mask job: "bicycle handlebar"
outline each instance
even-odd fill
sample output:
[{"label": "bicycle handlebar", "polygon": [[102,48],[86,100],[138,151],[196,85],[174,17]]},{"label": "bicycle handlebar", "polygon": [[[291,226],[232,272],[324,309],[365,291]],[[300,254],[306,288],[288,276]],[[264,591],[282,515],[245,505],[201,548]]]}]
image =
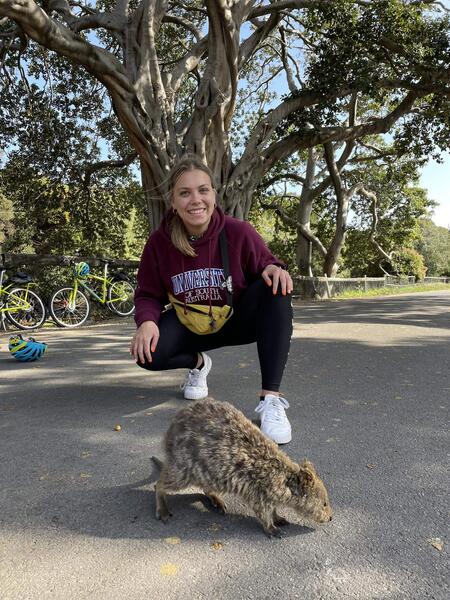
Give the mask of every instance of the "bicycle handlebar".
[{"label": "bicycle handlebar", "polygon": [[[80,260],[81,259],[65,258],[61,261],[64,266],[68,266],[77,264]],[[110,259],[106,259],[98,258],[100,259],[95,259],[99,262],[105,264],[110,264]]]}]

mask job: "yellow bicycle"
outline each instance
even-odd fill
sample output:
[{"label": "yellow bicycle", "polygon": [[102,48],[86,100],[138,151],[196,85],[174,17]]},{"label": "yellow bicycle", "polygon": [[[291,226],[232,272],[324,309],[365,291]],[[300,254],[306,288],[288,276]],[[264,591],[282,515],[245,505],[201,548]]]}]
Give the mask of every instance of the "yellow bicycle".
[{"label": "yellow bicycle", "polygon": [[40,327],[44,322],[46,318],[46,310],[43,301],[35,292],[30,289],[30,286],[34,285],[30,276],[19,272],[13,275],[9,275],[7,280],[5,279],[6,267],[4,264],[0,266],[0,316],[2,321],[6,317],[11,324],[20,329],[25,330],[30,330]]},{"label": "yellow bicycle", "polygon": [[[51,297],[49,308],[52,318],[58,326],[73,328],[82,325],[88,318],[90,311],[90,305],[89,296],[108,308],[117,315],[124,317],[132,314],[134,310],[134,288],[128,276],[120,271],[111,273],[108,277],[108,260],[100,260],[104,265],[104,272],[102,277],[90,273],[90,266],[84,262],[77,263],[72,261],[74,279],[71,285],[56,290]],[[97,289],[93,289],[92,285],[97,285]],[[89,286],[87,281],[91,282]]]}]

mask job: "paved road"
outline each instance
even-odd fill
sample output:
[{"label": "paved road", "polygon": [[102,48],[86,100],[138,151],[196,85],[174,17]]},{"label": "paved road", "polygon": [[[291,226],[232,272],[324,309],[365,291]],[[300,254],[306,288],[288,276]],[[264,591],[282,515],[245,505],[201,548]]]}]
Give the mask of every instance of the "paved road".
[{"label": "paved road", "polygon": [[[133,326],[130,320],[73,331],[53,330],[40,334],[50,345],[44,360],[28,365],[15,362],[6,351],[7,336],[0,333],[0,595],[3,600],[30,599],[247,599],[449,599],[448,427],[450,388],[450,292],[440,292],[378,299],[329,302],[298,306],[295,310],[295,330],[283,392],[289,400],[294,439],[285,449],[294,459],[308,457],[316,464],[329,489],[336,516],[327,526],[295,522],[284,540],[267,540],[253,516],[237,501],[228,502],[232,513],[223,517],[212,512],[195,489],[172,498],[173,520],[166,526],[155,520],[151,454],[160,454],[161,437],[176,409],[184,404],[178,387],[183,371],[149,374],[135,367],[126,351]],[[255,346],[214,351],[209,392],[218,399],[230,400],[253,419],[259,380]],[[443,550],[435,549],[429,540],[442,539]]]}]

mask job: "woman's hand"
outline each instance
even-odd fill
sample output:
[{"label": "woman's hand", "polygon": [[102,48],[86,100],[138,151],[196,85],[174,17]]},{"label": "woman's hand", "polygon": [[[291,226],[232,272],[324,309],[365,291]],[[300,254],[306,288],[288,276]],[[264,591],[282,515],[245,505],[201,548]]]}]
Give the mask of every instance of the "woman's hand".
[{"label": "woman's hand", "polygon": [[133,358],[141,363],[152,362],[151,352],[155,352],[159,337],[159,329],[157,325],[154,321],[144,321],[135,332],[130,344],[130,353]]},{"label": "woman's hand", "polygon": [[283,295],[285,295],[293,292],[293,284],[292,279],[290,275],[287,271],[276,265],[271,264],[266,267],[262,273],[262,277],[267,284],[273,288],[273,294],[277,293],[278,288],[279,284]]}]

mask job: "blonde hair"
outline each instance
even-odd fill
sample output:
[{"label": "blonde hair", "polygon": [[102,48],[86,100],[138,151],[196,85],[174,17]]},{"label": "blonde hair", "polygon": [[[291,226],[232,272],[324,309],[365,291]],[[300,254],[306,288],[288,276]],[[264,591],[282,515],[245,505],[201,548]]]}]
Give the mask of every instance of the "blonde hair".
[{"label": "blonde hair", "polygon": [[[197,170],[203,171],[209,176],[213,189],[215,189],[213,174],[207,165],[195,154],[184,154],[174,166],[170,172],[168,182],[167,203],[170,207],[173,194],[176,183],[181,175],[188,171]],[[189,240],[188,233],[182,220],[175,211],[170,222],[170,230],[171,240],[174,246],[181,251],[184,255],[193,257],[197,255]]]}]

